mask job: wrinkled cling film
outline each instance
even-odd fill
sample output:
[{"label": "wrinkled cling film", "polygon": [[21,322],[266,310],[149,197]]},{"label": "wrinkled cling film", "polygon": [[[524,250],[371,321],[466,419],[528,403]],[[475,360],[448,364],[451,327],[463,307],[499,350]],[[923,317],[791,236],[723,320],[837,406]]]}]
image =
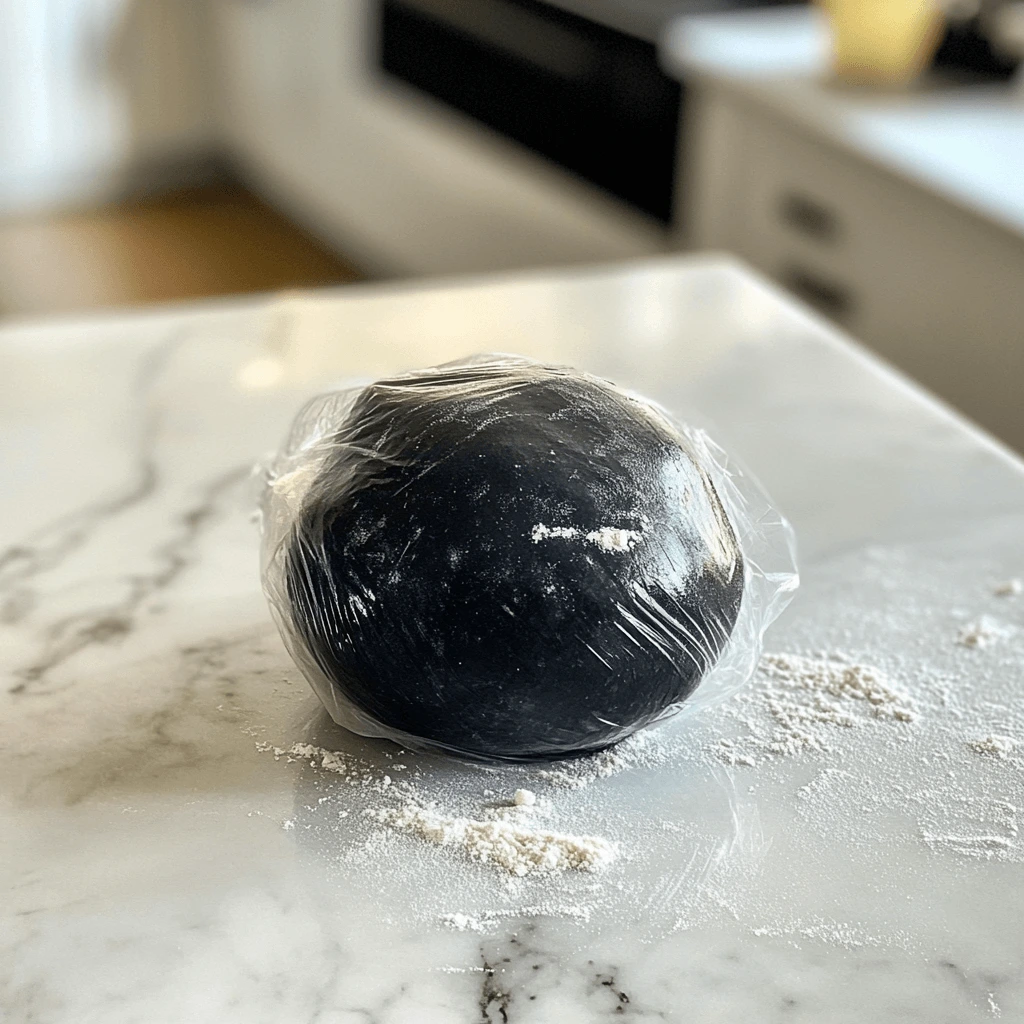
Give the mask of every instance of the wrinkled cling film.
[{"label": "wrinkled cling film", "polygon": [[[336,723],[358,734],[487,761],[547,760],[593,752],[682,711],[688,714],[721,701],[742,686],[755,671],[765,633],[798,586],[793,531],[754,478],[703,431],[686,426],[649,400],[586,374],[507,356],[480,356],[318,396],[301,409],[281,450],[265,469],[261,506],[261,580],[287,649]],[[604,522],[582,521],[579,508],[612,508],[625,470],[655,459],[660,476],[640,505]],[[693,536],[704,537],[701,563],[740,574],[725,587],[715,587],[708,572],[664,583],[692,553]],[[688,530],[686,515],[670,504],[677,493],[715,527],[699,526],[682,548],[674,535]],[[652,440],[646,452],[621,439],[635,428]],[[560,503],[573,478],[582,478],[593,490],[569,493],[576,504]],[[519,485],[485,488],[498,471]],[[704,587],[721,608],[708,610],[700,599]],[[547,443],[561,429],[562,447]],[[438,552],[448,550],[450,573]],[[479,500],[466,497],[479,484]]]}]

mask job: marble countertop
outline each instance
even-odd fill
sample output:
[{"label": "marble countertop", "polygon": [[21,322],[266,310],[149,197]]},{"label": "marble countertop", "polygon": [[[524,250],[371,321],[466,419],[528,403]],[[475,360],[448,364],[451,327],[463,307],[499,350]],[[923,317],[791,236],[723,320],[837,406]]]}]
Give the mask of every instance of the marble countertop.
[{"label": "marble countertop", "polygon": [[740,93],[750,101],[1019,236],[1024,235],[1024,180],[1018,170],[1024,162],[1024,87],[1019,84],[958,86],[926,84],[907,90],[877,90],[842,86],[829,81],[829,38],[823,14],[806,6],[748,12],[689,16],[676,19],[661,36],[661,57],[670,73],[708,78]]},{"label": "marble countertop", "polygon": [[[719,259],[670,260],[418,286],[371,287],[6,327],[0,333],[1,495],[0,879],[0,1019],[38,1024],[296,1022],[325,1024],[642,1021],[956,1022],[1024,1019],[1024,726],[1019,683],[1024,644],[1024,597],[996,595],[999,584],[1024,573],[1024,471],[1015,457],[741,267]],[[619,844],[622,856],[599,875],[508,880],[407,836],[380,839],[357,813],[365,796],[314,760],[273,755],[303,741],[395,766],[397,750],[348,736],[329,723],[282,648],[259,588],[251,463],[278,443],[300,401],[332,383],[482,351],[499,349],[576,364],[642,390],[704,425],[760,477],[799,532],[803,588],[766,640],[770,652],[840,652],[900,694],[914,720],[888,721],[863,700],[846,719],[816,723],[824,742],[728,758],[773,725],[760,678],[731,702],[670,723],[653,734],[669,753],[572,792],[531,786]],[[506,774],[403,754],[403,764],[429,788],[511,784]]]}]

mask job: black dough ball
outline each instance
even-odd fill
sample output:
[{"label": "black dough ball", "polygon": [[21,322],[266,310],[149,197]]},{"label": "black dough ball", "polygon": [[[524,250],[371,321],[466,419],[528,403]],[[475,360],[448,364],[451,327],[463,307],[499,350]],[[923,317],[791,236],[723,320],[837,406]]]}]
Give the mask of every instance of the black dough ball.
[{"label": "black dough ball", "polygon": [[483,760],[546,760],[596,751],[618,741],[691,694],[720,653],[737,621],[745,571],[733,528],[705,470],[698,465],[685,438],[656,409],[587,374],[529,363],[459,364],[371,385],[361,393],[310,489],[287,545],[286,581],[295,631],[319,669],[351,704],[398,736]]}]

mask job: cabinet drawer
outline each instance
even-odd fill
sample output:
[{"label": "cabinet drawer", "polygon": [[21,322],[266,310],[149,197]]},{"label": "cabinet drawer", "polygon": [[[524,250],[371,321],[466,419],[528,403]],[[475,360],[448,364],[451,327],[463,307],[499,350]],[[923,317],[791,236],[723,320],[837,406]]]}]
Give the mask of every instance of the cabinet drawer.
[{"label": "cabinet drawer", "polygon": [[762,119],[754,124],[749,137],[745,172],[744,225],[741,229],[746,255],[811,304],[855,331],[861,316],[866,286],[864,268],[885,232],[870,196],[864,194],[858,171],[845,158]]},{"label": "cabinet drawer", "polygon": [[766,116],[750,122],[743,170],[744,190],[737,200],[735,249],[807,303],[819,309],[863,341],[1010,442],[1024,448],[1024,424],[1019,415],[1019,382],[1024,375],[1024,346],[1020,343],[1024,312],[1024,240],[848,152],[811,139]]}]

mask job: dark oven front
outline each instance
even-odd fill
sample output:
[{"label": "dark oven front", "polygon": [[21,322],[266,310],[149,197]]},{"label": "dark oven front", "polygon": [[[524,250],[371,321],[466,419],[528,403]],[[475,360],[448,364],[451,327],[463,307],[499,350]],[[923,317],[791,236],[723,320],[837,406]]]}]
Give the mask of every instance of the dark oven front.
[{"label": "dark oven front", "polygon": [[550,160],[664,224],[672,224],[682,89],[681,84],[660,71],[655,45],[535,0],[381,0],[380,67],[386,72]]}]

